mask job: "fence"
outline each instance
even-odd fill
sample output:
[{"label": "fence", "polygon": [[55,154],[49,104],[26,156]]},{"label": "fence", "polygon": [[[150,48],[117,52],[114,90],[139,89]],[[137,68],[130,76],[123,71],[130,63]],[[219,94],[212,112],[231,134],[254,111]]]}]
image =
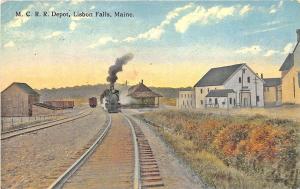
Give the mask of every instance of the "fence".
[{"label": "fence", "polygon": [[1,131],[6,131],[10,130],[31,124],[41,122],[53,120],[65,117],[62,115],[48,115],[46,116],[41,116],[23,117],[2,117],[1,120]]},{"label": "fence", "polygon": [[41,122],[45,122],[53,120],[62,119],[62,118],[75,115],[89,108],[86,104],[85,106],[76,106],[72,109],[66,109],[62,110],[62,112],[58,114],[46,115],[42,115],[27,117],[1,117],[1,132],[3,132],[27,126],[31,124],[39,123]]}]

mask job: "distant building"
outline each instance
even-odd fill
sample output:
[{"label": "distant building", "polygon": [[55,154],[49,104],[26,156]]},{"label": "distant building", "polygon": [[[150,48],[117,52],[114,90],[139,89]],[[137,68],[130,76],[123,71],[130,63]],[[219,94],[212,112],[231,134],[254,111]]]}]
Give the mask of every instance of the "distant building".
[{"label": "distant building", "polygon": [[[210,107],[221,108],[246,107],[264,107],[263,88],[264,81],[249,67],[244,63],[242,64],[238,64],[210,69],[194,86],[193,90],[189,92],[193,94],[194,101],[192,100],[194,104],[190,107],[201,108],[206,108]],[[184,100],[182,95],[179,95],[178,101],[178,107],[182,107],[182,103]]]},{"label": "distant building", "polygon": [[162,97],[161,95],[154,92],[151,89],[144,85],[143,80],[138,84],[133,86],[128,89],[128,93],[127,95],[129,98],[129,102],[128,102],[131,107],[141,108],[144,107],[158,107],[159,105],[159,98]]},{"label": "distant building", "polygon": [[186,109],[195,108],[195,104],[194,100],[195,102],[194,92],[192,91],[179,91],[179,98],[177,100],[177,107],[182,109]]},{"label": "distant building", "polygon": [[293,52],[288,55],[280,68],[281,73],[282,87],[282,103],[287,104],[291,103],[292,104],[300,104],[300,49],[299,45],[300,39],[300,29],[296,30],[297,36],[297,43],[293,51]]},{"label": "distant building", "polygon": [[265,106],[278,106],[282,104],[282,91],[281,82],[281,78],[264,78],[265,83],[264,84],[264,98]]},{"label": "distant building", "polygon": [[1,116],[4,117],[25,116],[32,116],[32,105],[39,102],[40,95],[28,85],[25,83],[20,83],[14,82],[1,92]]}]

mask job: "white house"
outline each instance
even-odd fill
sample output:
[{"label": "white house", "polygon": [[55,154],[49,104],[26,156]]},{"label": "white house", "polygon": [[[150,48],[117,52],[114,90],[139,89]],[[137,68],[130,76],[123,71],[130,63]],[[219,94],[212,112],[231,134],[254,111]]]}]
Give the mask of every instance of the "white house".
[{"label": "white house", "polygon": [[235,91],[231,89],[218,89],[216,90],[212,90],[207,94],[205,98],[206,106],[207,107],[226,108],[232,108],[236,106],[236,100],[237,96]]},{"label": "white house", "polygon": [[179,91],[179,98],[177,100],[177,107],[181,109],[186,109],[195,108],[195,101],[194,92],[192,91]]},{"label": "white house", "polygon": [[[252,106],[263,107],[264,103],[263,87],[264,83],[263,79],[258,76],[253,70],[244,63],[242,64],[237,64],[228,66],[213,68],[208,71],[194,86],[194,90],[190,92],[194,94],[194,103],[192,107],[199,108],[215,107],[220,108],[245,107],[254,107]],[[182,96],[179,95],[178,103],[178,107],[181,107],[183,101]]]}]

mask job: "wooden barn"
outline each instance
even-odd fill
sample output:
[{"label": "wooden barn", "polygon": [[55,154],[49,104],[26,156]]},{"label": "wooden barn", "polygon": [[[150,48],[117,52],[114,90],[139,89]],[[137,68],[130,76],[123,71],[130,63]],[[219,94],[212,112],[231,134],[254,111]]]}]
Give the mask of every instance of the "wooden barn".
[{"label": "wooden barn", "polygon": [[32,116],[32,105],[39,102],[40,95],[27,84],[26,83],[22,83],[14,82],[1,92],[1,116],[4,117],[28,116]]},{"label": "wooden barn", "polygon": [[159,98],[162,97],[161,95],[154,92],[149,88],[145,85],[144,86],[143,80],[138,84],[133,86],[128,89],[128,93],[127,96],[130,97],[130,106],[134,108],[153,107],[159,107]]}]

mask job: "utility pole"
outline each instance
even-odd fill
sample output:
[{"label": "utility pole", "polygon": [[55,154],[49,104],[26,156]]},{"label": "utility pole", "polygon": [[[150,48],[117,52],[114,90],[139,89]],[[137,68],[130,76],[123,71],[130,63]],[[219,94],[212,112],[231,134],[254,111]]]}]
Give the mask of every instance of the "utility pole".
[{"label": "utility pole", "polygon": [[255,82],[255,98],[256,106],[258,106],[257,101],[257,78],[256,76],[254,80]]}]

